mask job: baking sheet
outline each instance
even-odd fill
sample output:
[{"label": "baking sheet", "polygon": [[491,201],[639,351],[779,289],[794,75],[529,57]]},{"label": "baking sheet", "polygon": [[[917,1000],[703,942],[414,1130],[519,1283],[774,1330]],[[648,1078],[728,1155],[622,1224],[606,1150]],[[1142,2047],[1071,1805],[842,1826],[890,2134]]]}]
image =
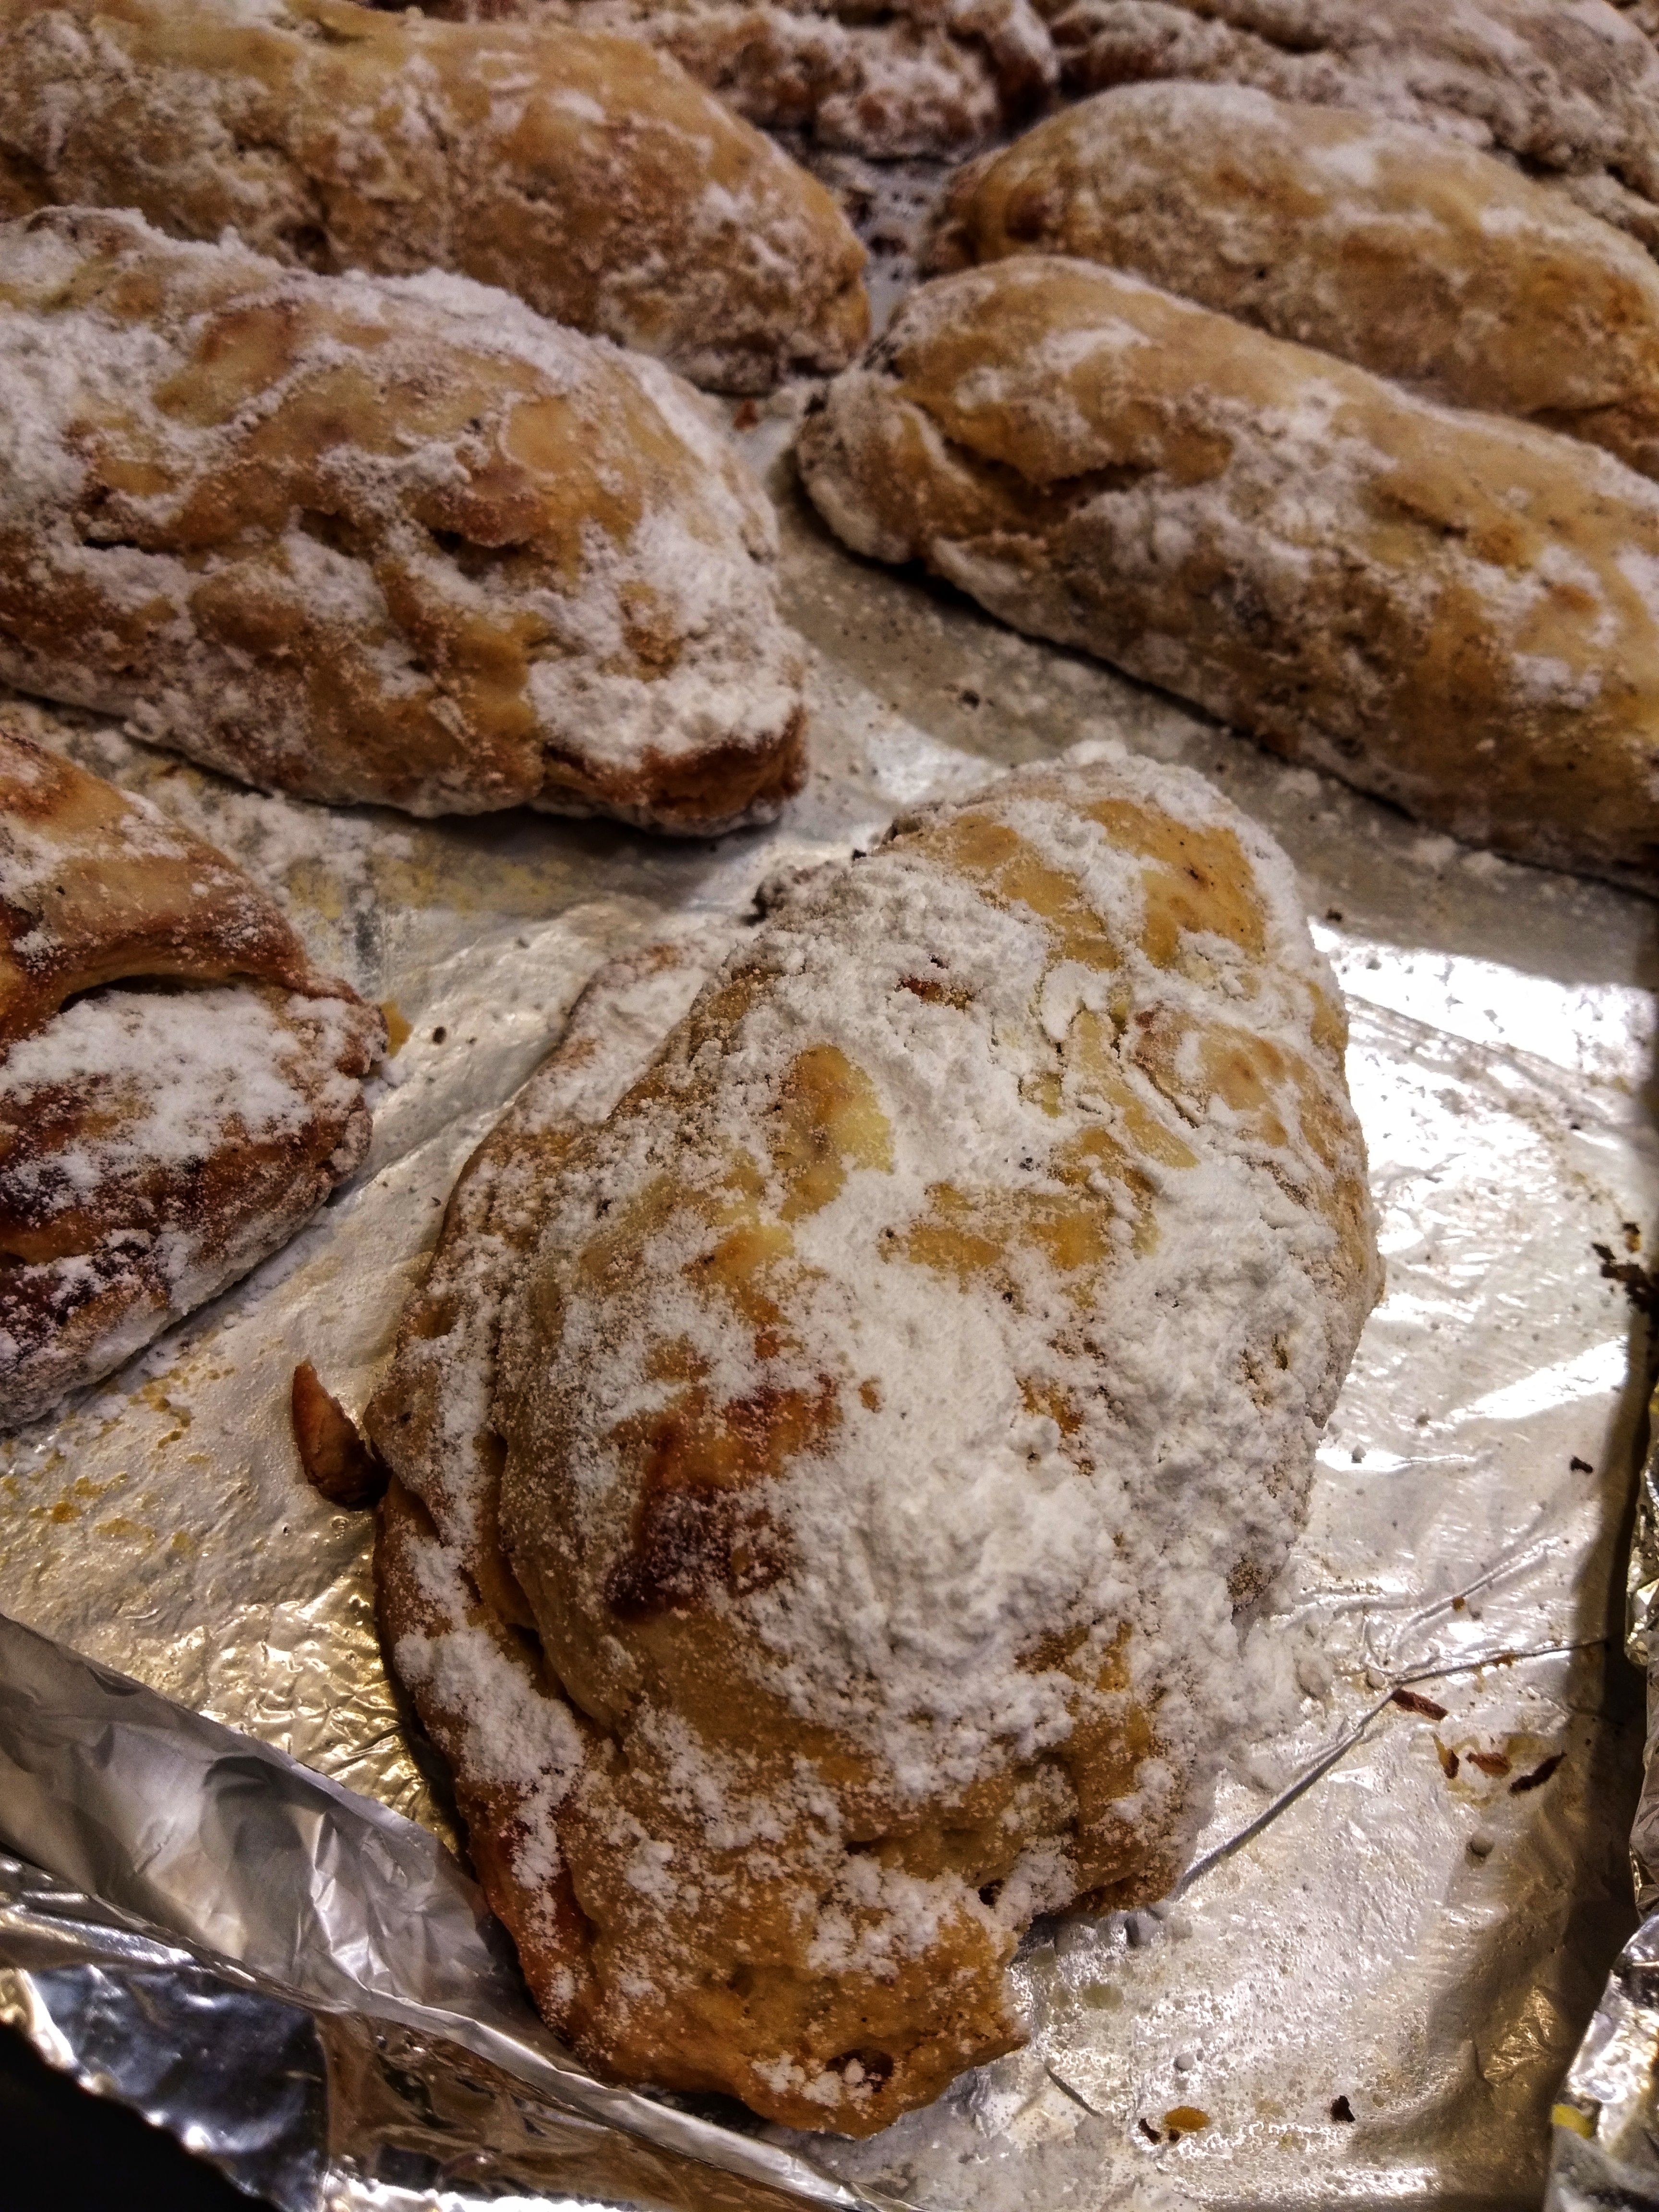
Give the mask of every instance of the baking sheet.
[{"label": "baking sheet", "polygon": [[[0,1447],[0,1610],[445,1835],[445,1814],[406,1749],[374,1643],[364,1518],[330,1510],[300,1483],[286,1425],[289,1374],[306,1357],[354,1410],[366,1399],[456,1170],[601,959],[663,928],[741,908],[771,869],[867,844],[897,808],[1102,735],[1211,774],[1286,844],[1354,1016],[1351,1079],[1370,1150],[1391,1279],[1322,1449],[1310,1522],[1261,1650],[1291,1655],[1300,1699],[1224,1784],[1195,1877],[1157,1912],[1039,1928],[1022,1958],[1037,2031],[1031,2044],[866,2146],[758,2132],[866,2196],[931,2208],[1537,2203],[1557,2088],[1632,1917],[1625,1852],[1641,1746],[1640,1684],[1610,1644],[1620,1539],[1645,1389],[1632,1305],[1592,1248],[1628,1266],[1659,1217],[1650,1085],[1658,909],[1617,892],[1475,855],[1081,659],[1006,633],[950,591],[866,566],[833,545],[797,495],[782,449],[799,393],[784,392],[744,438],[784,513],[786,611],[815,648],[811,784],[775,830],[675,846],[620,829],[520,817],[429,825],[371,810],[324,810],[236,790],[81,716],[49,717],[42,734],[204,830],[282,895],[313,952],[410,1024],[381,1092],[366,1169],[293,1245],[64,1417]],[[1389,1702],[1402,1685],[1445,1717]]]}]

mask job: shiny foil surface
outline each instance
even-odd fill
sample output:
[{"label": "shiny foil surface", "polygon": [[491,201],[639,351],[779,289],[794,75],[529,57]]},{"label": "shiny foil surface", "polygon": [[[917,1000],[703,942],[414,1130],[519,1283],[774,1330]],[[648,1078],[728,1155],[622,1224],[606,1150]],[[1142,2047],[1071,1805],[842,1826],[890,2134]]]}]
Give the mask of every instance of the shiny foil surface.
[{"label": "shiny foil surface", "polygon": [[[866,2204],[919,2212],[1539,2203],[1562,2100],[1557,2195],[1616,2094],[1562,2087],[1575,2051],[1648,2098],[1659,2011],[1659,1937],[1608,1972],[1634,1925],[1627,1849],[1641,1766],[1641,1679],[1620,1651],[1628,1515],[1646,1406],[1645,1253],[1659,1221],[1651,1077],[1659,908],[1607,889],[1475,854],[1074,654],[1013,636],[951,592],[847,556],[804,506],[783,452],[799,392],[785,392],[740,438],[781,506],[786,611],[814,647],[811,786],[775,830],[701,844],[522,815],[434,823],[248,793],[70,713],[0,708],[210,836],[280,895],[315,957],[394,1009],[407,1034],[374,1091],[374,1147],[362,1173],[286,1250],[64,1414],[0,1444],[0,1612],[39,1634],[0,1636],[0,2007],[53,2062],[143,2111],[283,2209]],[[1390,1279],[1321,1449],[1308,1528],[1250,1650],[1264,1686],[1262,1735],[1235,1759],[1183,1887],[1152,1912],[1040,1924],[1020,1954],[1032,2041],[866,2144],[787,2136],[713,2100],[672,2102],[588,2083],[534,2020],[468,1883],[445,1855],[448,1817],[403,1736],[374,1638],[367,1517],[331,1509],[301,1483],[288,1428],[289,1377],[304,1358],[354,1412],[368,1399],[456,1172],[604,959],[653,935],[741,910],[775,868],[866,847],[900,808],[1103,736],[1211,775],[1290,851],[1353,1021],[1349,1078],[1368,1140]]]}]

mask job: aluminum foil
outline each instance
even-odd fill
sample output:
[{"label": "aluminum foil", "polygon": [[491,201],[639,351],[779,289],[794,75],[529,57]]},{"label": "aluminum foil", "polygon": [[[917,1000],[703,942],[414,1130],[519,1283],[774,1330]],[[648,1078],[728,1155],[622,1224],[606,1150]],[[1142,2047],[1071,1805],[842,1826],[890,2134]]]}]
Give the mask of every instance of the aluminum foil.
[{"label": "aluminum foil", "polygon": [[[0,1611],[98,1664],[9,1635],[0,1655],[0,1840],[18,1862],[0,1871],[0,2001],[49,2058],[144,2110],[280,2205],[868,2203],[949,2209],[1537,2202],[1564,2076],[1632,1923],[1626,1850],[1641,1758],[1640,1682],[1615,1648],[1624,1531],[1647,1389],[1644,1328],[1627,1296],[1659,1212],[1650,1094],[1656,910],[1629,896],[1471,854],[1079,657],[1012,635],[947,590],[852,560],[805,509],[781,453],[793,398],[785,392],[741,438],[781,504],[787,611],[812,645],[813,781],[781,825],[709,846],[525,817],[433,823],[247,794],[76,715],[48,716],[44,735],[203,830],[281,894],[312,950],[409,1024],[377,1096],[375,1146],[361,1175],[287,1250],[66,1414],[0,1447]],[[786,2136],[724,2107],[588,2085],[534,2021],[442,1849],[447,1816],[407,1747],[374,1644],[363,1517],[331,1510],[301,1483],[286,1424],[289,1372],[305,1357],[354,1410],[368,1397],[456,1171],[602,959],[654,933],[741,909],[772,869],[866,845],[898,808],[1102,735],[1212,775],[1288,848],[1354,1018],[1350,1080],[1369,1140],[1391,1279],[1322,1446],[1309,1526],[1261,1638],[1289,1689],[1231,1772],[1183,1889],[1156,1912],[1040,1925],[1020,1957],[1033,2040],[866,2145]],[[29,1693],[52,1728],[19,1728],[21,1650],[48,1688]]]},{"label": "aluminum foil", "polygon": [[1650,1406],[1650,1446],[1638,1485],[1626,1572],[1625,1653],[1632,1665],[1646,1670],[1648,1721],[1642,1792],[1631,1838],[1631,1869],[1637,1906],[1649,1916],[1621,1952],[1553,2107],[1554,2146],[1546,2212],[1607,2212],[1659,2203],[1659,1393]]}]

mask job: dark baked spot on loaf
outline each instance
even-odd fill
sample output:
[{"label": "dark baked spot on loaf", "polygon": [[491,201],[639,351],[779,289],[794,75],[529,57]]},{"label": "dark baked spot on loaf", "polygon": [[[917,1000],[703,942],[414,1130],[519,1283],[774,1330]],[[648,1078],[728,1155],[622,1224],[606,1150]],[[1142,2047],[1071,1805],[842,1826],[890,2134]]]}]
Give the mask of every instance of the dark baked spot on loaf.
[{"label": "dark baked spot on loaf", "polygon": [[821,1375],[813,1390],[765,1384],[716,1408],[706,1387],[695,1384],[656,1416],[624,1424],[615,1437],[624,1457],[639,1468],[640,1492],[628,1547],[610,1570],[605,1586],[607,1604],[623,1620],[638,1621],[704,1604],[717,1588],[738,1595],[769,1587],[781,1577],[789,1566],[788,1549],[762,1505],[747,1495],[757,1482],[776,1475],[841,1424],[838,1395],[830,1377]]}]

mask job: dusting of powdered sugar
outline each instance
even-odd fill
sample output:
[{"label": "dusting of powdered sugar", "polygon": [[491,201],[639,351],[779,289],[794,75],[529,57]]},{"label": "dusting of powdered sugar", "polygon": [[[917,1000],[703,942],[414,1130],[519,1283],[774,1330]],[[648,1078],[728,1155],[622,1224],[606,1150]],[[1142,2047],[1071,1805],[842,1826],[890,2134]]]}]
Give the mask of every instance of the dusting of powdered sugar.
[{"label": "dusting of powdered sugar", "polygon": [[[137,664],[111,639],[0,627],[0,677],[23,690],[132,718],[144,736],[234,775],[331,798],[386,798],[417,814],[533,804],[586,811],[560,774],[567,759],[621,811],[652,819],[656,775],[715,746],[763,759],[793,743],[799,720],[800,648],[776,613],[773,514],[690,393],[659,365],[549,324],[512,299],[451,275],[404,280],[286,273],[237,249],[165,242],[135,217],[51,216],[0,228],[0,276],[11,297],[0,319],[0,369],[9,398],[0,431],[0,524],[28,535],[52,592],[76,592],[109,615],[142,607],[147,646]],[[413,708],[406,760],[353,757],[312,719],[322,711],[281,659],[227,644],[201,612],[203,593],[249,558],[242,542],[183,558],[191,501],[236,465],[247,440],[331,372],[465,381],[471,363],[507,362],[600,427],[629,400],[665,441],[665,465],[648,471],[618,453],[605,495],[639,508],[624,533],[588,524],[570,574],[532,545],[467,566],[412,511],[428,492],[489,466],[524,379],[454,433],[407,434],[380,450],[335,446],[314,464],[326,499],[368,542],[348,552],[289,524],[271,540],[261,591],[345,665],[380,714]],[[228,421],[199,423],[157,399],[230,305],[284,319],[295,342],[270,379]],[[525,732],[509,701],[498,731],[482,696],[452,685],[424,636],[433,625],[499,630],[506,652],[526,625],[550,634],[525,665]],[[159,281],[163,304],[142,322],[68,295],[75,273],[100,254]],[[82,427],[92,419],[119,448],[140,449],[163,489],[115,491],[88,465]],[[394,612],[379,579],[398,573],[422,602],[419,625]],[[694,826],[719,826],[718,798]]]},{"label": "dusting of powdered sugar", "polygon": [[[1506,161],[1395,118],[1293,106],[1239,85],[1164,82],[1117,87],[1051,118],[963,181],[933,252],[936,264],[994,259],[1012,252],[1075,253],[1139,276],[1284,337],[1411,381],[1449,401],[1519,414],[1645,403],[1659,347],[1659,272],[1639,246]],[[1584,434],[1609,443],[1607,428],[1589,421]]]},{"label": "dusting of powdered sugar", "polygon": [[[28,181],[28,203],[134,208],[177,236],[214,239],[231,226],[256,251],[320,270],[455,268],[513,289],[549,318],[641,345],[722,388],[767,390],[781,373],[839,367],[860,336],[858,247],[832,205],[781,152],[663,59],[565,24],[550,37],[510,22],[444,23],[410,10],[360,15],[349,33],[301,0],[227,8],[203,0],[133,0],[114,16],[88,0],[64,0],[49,10],[15,11],[0,29],[0,156]],[[123,120],[135,108],[146,118],[142,151]]]},{"label": "dusting of powdered sugar", "polygon": [[[558,1271],[592,1234],[592,1221],[657,1169],[676,1126],[675,1176],[693,1187],[737,1153],[763,1158],[764,1119],[788,1063],[807,1044],[842,1049],[872,1083],[891,1133],[891,1164],[851,1170],[834,1202],[792,1224],[798,1276],[793,1352],[757,1363],[749,1334],[696,1287],[708,1231],[688,1209],[651,1249],[642,1302],[598,1308],[570,1298],[561,1345],[520,1340],[523,1372],[581,1375],[583,1409],[570,1469],[575,1510],[609,1557],[617,1487],[630,1488],[610,1437],[669,1401],[672,1386],[650,1381],[652,1346],[684,1344],[717,1403],[835,1381],[840,1413],[828,1461],[807,1455],[768,1486],[769,1508],[799,1570],[743,1601],[769,1685],[800,1716],[859,1742],[907,1796],[968,1785],[1009,1754],[1023,1760],[1064,1739],[1073,1725],[1066,1678],[1020,1665],[1042,1635],[1077,1626],[1106,1642],[1133,1618],[1135,1683],[1158,1705],[1171,1764],[1191,1769],[1231,1713],[1237,1652],[1226,1584],[1248,1521],[1276,1558],[1292,1536],[1314,1440],[1347,1356],[1333,1340],[1319,1284],[1333,1242],[1326,1218],[1295,1200],[1222,1109],[1187,1136],[1195,1164],[1158,1178],[1157,1249],[1136,1252],[1133,1208],[1119,1206],[1112,1263],[1090,1279],[1089,1358],[1076,1370],[1059,1346],[1081,1323],[1069,1285],[1032,1245],[1017,1257],[1018,1298],[883,1253],[916,1226],[939,1186],[1054,1191],[1043,1167],[1097,1110],[1079,1100],[1055,1119],[1022,1094],[1054,1058],[1043,1018],[1061,1028],[1107,986],[1101,973],[1056,971],[1042,923],[903,844],[780,914],[742,961],[767,977],[727,1055],[711,1121],[672,1103],[608,1127],[586,1171],[570,1176],[544,1231],[539,1267]],[[1120,973],[1139,1007],[1198,1024],[1247,1007],[1251,1032],[1302,1054],[1312,989],[1332,988],[1306,941],[1293,883],[1254,836],[1250,854],[1273,915],[1270,957],[1257,967],[1226,940],[1201,937],[1201,983],[1129,953]],[[1138,872],[1092,823],[1048,796],[1021,799],[1011,785],[996,814],[1051,866],[1071,872],[1118,943],[1133,944],[1144,918]],[[1088,1430],[1095,1472],[1082,1484],[1055,1420],[1023,1402],[1019,1377],[1064,1375],[1112,1412]],[[1239,820],[1194,781],[1120,761],[1105,784],[1207,825]],[[1240,1363],[1255,1333],[1289,1349],[1278,1401],[1265,1419]],[[971,1015],[904,988],[906,978],[943,973]],[[539,1541],[532,1486],[519,1492],[519,1545]]]},{"label": "dusting of powdered sugar", "polygon": [[1577,183],[1601,186],[1598,210],[1653,245],[1659,240],[1659,56],[1638,27],[1599,0],[1394,0],[1383,9],[1362,0],[1048,0],[1043,9],[1059,52],[1066,88],[1077,94],[1142,79],[1187,79],[1252,85],[1283,100],[1396,117],[1479,147],[1489,147]]},{"label": "dusting of powdered sugar", "polygon": [[1053,45],[1039,9],[1028,0],[902,0],[877,12],[856,0],[697,0],[689,6],[657,0],[434,0],[428,11],[454,19],[555,23],[610,31],[660,47],[744,118],[766,128],[805,133],[815,144],[882,161],[959,154],[985,143],[1029,112],[1057,82]]},{"label": "dusting of powdered sugar", "polygon": [[360,1080],[384,1036],[379,1016],[354,999],[289,994],[273,985],[211,985],[194,988],[112,987],[78,999],[12,1047],[0,1071],[0,1216],[16,1248],[0,1279],[0,1419],[10,1425],[37,1418],[71,1391],[103,1377],[174,1321],[207,1301],[288,1241],[366,1154],[372,1130]]},{"label": "dusting of powdered sugar", "polygon": [[319,1112],[345,1118],[360,1092],[359,1082],[341,1070],[362,1024],[344,1000],[271,994],[239,985],[173,991],[117,989],[89,994],[59,1012],[43,1029],[14,1044],[0,1066],[0,1115],[20,1132],[53,1109],[54,1096],[72,1098],[87,1127],[69,1146],[45,1150],[21,1147],[4,1169],[7,1185],[36,1214],[84,1205],[115,1184],[204,1160],[230,1140],[265,1140],[301,1131]]}]

